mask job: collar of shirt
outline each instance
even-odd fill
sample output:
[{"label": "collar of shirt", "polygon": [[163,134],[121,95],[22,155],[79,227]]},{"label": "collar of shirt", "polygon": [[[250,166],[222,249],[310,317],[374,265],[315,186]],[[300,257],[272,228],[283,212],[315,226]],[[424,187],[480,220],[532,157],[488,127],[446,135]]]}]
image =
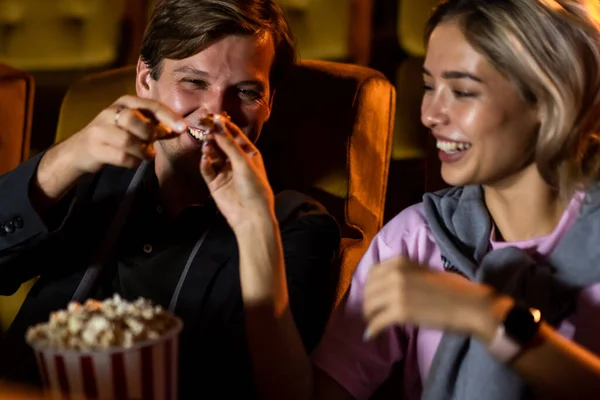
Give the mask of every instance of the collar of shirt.
[{"label": "collar of shirt", "polygon": [[[146,173],[143,177],[136,195],[136,207],[142,206],[147,214],[148,213],[161,215],[166,221],[167,217],[164,213],[164,206],[160,194],[160,189],[154,166],[154,161],[152,161],[152,167],[148,168]],[[194,220],[198,214],[204,216],[216,212],[216,206],[211,197],[202,204],[194,204],[189,206],[173,219],[179,221]]]}]

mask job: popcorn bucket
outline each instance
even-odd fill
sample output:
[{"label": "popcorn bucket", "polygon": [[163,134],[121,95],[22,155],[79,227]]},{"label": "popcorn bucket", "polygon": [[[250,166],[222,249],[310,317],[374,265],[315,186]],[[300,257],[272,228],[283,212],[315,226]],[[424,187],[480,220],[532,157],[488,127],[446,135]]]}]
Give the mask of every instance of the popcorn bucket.
[{"label": "popcorn bucket", "polygon": [[62,350],[43,348],[32,345],[35,352],[39,369],[44,385],[48,390],[48,399],[111,399],[176,400],[178,392],[178,359],[179,353],[178,342],[183,323],[176,318],[176,325],[159,338],[141,342],[127,348],[117,347],[98,350]]}]

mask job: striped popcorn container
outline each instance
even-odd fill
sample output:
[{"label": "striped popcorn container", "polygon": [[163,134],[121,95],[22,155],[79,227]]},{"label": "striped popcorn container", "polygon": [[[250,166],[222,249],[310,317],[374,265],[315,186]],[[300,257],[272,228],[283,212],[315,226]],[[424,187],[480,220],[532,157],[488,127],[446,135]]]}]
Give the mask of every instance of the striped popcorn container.
[{"label": "striped popcorn container", "polygon": [[89,351],[44,349],[33,346],[44,385],[48,390],[48,398],[57,399],[138,400],[176,400],[178,393],[178,377],[179,335],[183,325],[178,318],[176,326],[159,338],[138,343],[128,348],[113,348]]}]

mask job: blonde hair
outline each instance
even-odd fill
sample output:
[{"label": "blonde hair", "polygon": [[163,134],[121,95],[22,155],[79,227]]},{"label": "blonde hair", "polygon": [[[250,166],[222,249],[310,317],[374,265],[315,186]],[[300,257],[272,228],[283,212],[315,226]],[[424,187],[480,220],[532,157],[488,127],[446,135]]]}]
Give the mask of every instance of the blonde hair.
[{"label": "blonde hair", "polygon": [[459,24],[467,40],[479,52],[498,70],[514,83],[525,100],[536,104],[540,113],[541,124],[535,150],[535,160],[542,177],[551,185],[557,188],[562,195],[569,196],[576,190],[584,188],[600,179],[600,2],[595,0],[449,0],[438,5],[429,21],[426,33],[426,40],[438,24],[452,19]]}]

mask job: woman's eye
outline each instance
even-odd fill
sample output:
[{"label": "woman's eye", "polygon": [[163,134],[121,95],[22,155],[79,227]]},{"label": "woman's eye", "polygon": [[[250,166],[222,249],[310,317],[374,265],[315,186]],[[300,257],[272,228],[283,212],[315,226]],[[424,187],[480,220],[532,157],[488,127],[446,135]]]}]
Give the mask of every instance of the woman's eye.
[{"label": "woman's eye", "polygon": [[456,98],[462,98],[475,97],[475,93],[467,91],[454,90],[453,92]]}]

